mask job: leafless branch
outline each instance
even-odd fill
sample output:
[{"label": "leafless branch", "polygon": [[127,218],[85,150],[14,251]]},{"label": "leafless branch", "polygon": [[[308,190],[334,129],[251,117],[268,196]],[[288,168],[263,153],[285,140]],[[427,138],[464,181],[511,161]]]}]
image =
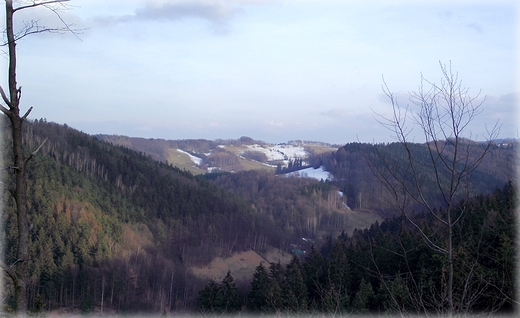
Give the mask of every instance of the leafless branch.
[{"label": "leafless branch", "polygon": [[12,106],[11,102],[5,93],[5,92],[2,86],[0,84],[0,94],[3,100],[6,104],[8,107],[12,108]]},{"label": "leafless branch", "polygon": [[24,121],[30,113],[32,111],[33,107],[31,106],[21,118],[23,122]]},{"label": "leafless branch", "polygon": [[16,260],[13,264],[9,266],[5,264],[1,259],[0,261],[0,268],[8,274],[13,279],[17,277],[16,272],[14,268],[14,265],[20,260]]},{"label": "leafless branch", "polygon": [[[69,24],[65,22],[61,15],[60,9],[55,6],[59,5],[66,9],[65,2],[69,2],[71,0],[54,0],[52,1],[44,1],[40,2],[34,1],[32,4],[18,7],[13,9],[13,14],[18,11],[36,7],[44,7],[54,13],[60,21],[63,26],[61,27],[53,27],[43,26],[39,24],[39,20],[33,20],[24,22],[24,26],[14,34],[13,41],[17,41],[29,35],[43,33],[59,33],[57,34],[71,33],[77,38],[81,40],[79,36],[85,29],[73,29],[74,24]],[[9,41],[4,41],[0,46],[5,46],[9,44]]]},{"label": "leafless branch", "polygon": [[[464,87],[457,73],[452,70],[451,63],[446,65],[439,62],[442,76],[438,84],[425,79],[422,73],[419,90],[409,93],[412,105],[418,110],[413,112],[411,107],[402,108],[383,78],[382,90],[390,102],[393,111],[389,117],[375,113],[376,120],[383,126],[392,132],[392,136],[403,147],[402,159],[384,155],[376,148],[376,157],[366,161],[378,180],[385,186],[404,218],[417,230],[424,241],[433,251],[446,255],[448,279],[446,288],[450,314],[454,313],[453,289],[454,270],[453,266],[454,260],[457,256],[454,252],[453,230],[467,212],[464,204],[458,205],[459,201],[468,202],[470,198],[470,176],[479,166],[490,149],[491,140],[497,136],[499,129],[498,123],[488,132],[488,141],[484,148],[466,139],[464,135],[469,126],[481,112],[485,98],[480,98],[481,92],[470,96],[469,88]],[[412,201],[421,206],[445,229],[445,242],[441,245],[431,240],[424,229],[407,214],[407,205]],[[425,166],[432,170],[433,176],[431,181],[439,198],[445,205],[438,211],[432,208],[432,202],[425,192],[425,178],[420,175]],[[424,134],[428,163],[422,162],[422,158],[417,158],[411,143],[410,136],[414,125]],[[473,266],[469,266],[465,282],[461,282],[466,290],[472,289],[472,295],[465,293],[464,297],[475,299],[484,291],[483,286],[468,286],[474,282],[476,262]],[[410,118],[413,126],[406,123]]]},{"label": "leafless branch", "polygon": [[32,4],[18,7],[13,9],[13,13],[17,11],[23,10],[25,9],[32,8],[40,6],[47,6],[53,4],[57,4],[71,1],[69,0],[52,0],[48,1],[44,1],[40,2],[35,1],[34,0]]}]

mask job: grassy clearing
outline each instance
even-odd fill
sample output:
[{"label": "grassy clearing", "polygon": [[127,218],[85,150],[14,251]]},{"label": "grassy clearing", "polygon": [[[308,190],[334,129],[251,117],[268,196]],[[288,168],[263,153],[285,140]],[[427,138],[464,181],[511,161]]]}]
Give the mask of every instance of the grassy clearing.
[{"label": "grassy clearing", "polygon": [[207,173],[202,169],[195,167],[195,164],[190,158],[187,154],[179,152],[175,149],[167,149],[166,151],[167,155],[167,159],[168,163],[179,168],[180,169],[184,169],[194,174],[194,175]]},{"label": "grassy clearing", "polygon": [[348,220],[347,227],[345,230],[350,236],[354,229],[364,229],[369,227],[377,221],[380,223],[385,220],[375,212],[367,210],[353,210],[348,212],[347,217]]},{"label": "grassy clearing", "polygon": [[224,149],[235,154],[236,155],[247,150],[251,150],[246,146],[225,146]]},{"label": "grassy clearing", "polygon": [[219,283],[225,276],[229,269],[235,280],[250,280],[257,266],[262,262],[267,267],[269,266],[269,262],[273,262],[277,263],[279,260],[282,265],[286,265],[290,262],[292,255],[281,251],[277,249],[273,249],[262,255],[252,250],[235,254],[227,258],[215,258],[209,265],[202,267],[195,267],[191,268],[192,272],[199,277],[207,279],[213,279]]},{"label": "grassy clearing", "polygon": [[243,170],[265,170],[274,171],[276,168],[267,165],[256,161],[249,160],[239,157],[239,160],[240,164],[243,168]]},{"label": "grassy clearing", "polygon": [[[250,280],[257,266],[263,261],[264,266],[268,267],[270,262],[280,262],[283,266],[290,262],[292,255],[277,249],[272,249],[263,255],[251,250],[235,254],[230,257],[224,258],[219,257],[214,259],[210,264],[202,267],[191,267],[192,272],[199,277],[206,279],[213,279],[219,283],[224,278],[228,269],[236,280]],[[351,235],[355,228],[363,229],[368,227],[377,221],[382,222],[383,220],[376,212],[362,210],[364,211],[348,211],[347,216],[348,220],[345,232]],[[324,238],[330,235],[339,235],[340,231],[337,233],[322,233]]]}]

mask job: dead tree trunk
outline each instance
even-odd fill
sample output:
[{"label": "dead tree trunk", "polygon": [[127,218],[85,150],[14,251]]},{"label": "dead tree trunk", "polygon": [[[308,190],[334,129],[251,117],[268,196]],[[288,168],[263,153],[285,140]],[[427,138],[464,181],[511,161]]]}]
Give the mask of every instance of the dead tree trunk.
[{"label": "dead tree trunk", "polygon": [[28,259],[29,235],[27,215],[27,193],[26,166],[28,159],[24,157],[23,148],[22,124],[30,110],[21,117],[19,105],[21,94],[21,88],[17,87],[16,74],[16,42],[14,37],[13,24],[13,9],[12,0],[6,0],[6,26],[8,53],[9,58],[8,75],[8,96],[2,91],[2,98],[8,109],[4,107],[1,108],[2,112],[8,116],[11,125],[13,160],[12,165],[8,168],[14,175],[14,189],[9,189],[15,200],[17,221],[18,235],[17,258],[11,266],[7,267],[7,272],[13,282],[15,292],[16,312],[22,314],[27,312],[26,289],[26,281],[28,274]]},{"label": "dead tree trunk", "polygon": [[3,103],[0,107],[0,111],[8,117],[11,127],[12,157],[8,169],[11,173],[10,177],[14,179],[9,190],[15,200],[17,221],[18,239],[16,253],[16,259],[9,266],[1,260],[0,265],[12,280],[15,294],[16,315],[26,315],[28,307],[26,295],[26,287],[28,275],[29,247],[29,234],[26,167],[29,161],[39,149],[39,147],[28,155],[24,155],[23,138],[23,124],[32,109],[32,106],[22,116],[20,108],[21,87],[18,87],[16,73],[17,68],[16,49],[17,40],[31,34],[47,32],[74,32],[67,26],[55,28],[49,28],[38,25],[37,19],[29,22],[20,31],[15,31],[13,17],[16,12],[21,10],[44,6],[59,15],[53,6],[70,0],[31,1],[26,3],[20,2],[18,7],[13,7],[13,0],[5,0],[5,11],[6,15],[5,26],[6,42],[2,45],[8,48],[8,89],[7,94],[1,86],[0,91]]}]

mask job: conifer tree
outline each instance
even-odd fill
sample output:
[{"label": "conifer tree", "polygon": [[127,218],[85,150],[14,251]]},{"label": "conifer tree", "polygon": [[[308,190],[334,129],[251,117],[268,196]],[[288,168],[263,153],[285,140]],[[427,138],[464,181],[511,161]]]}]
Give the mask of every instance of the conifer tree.
[{"label": "conifer tree", "polygon": [[322,292],[325,286],[325,275],[326,261],[320,253],[316,249],[314,245],[313,245],[309,254],[306,258],[304,263],[302,267],[303,271],[304,280],[308,290],[309,304],[311,308],[316,309],[321,308],[322,298]]},{"label": "conifer tree", "polygon": [[282,290],[284,309],[285,310],[296,313],[302,312],[306,310],[308,297],[307,292],[307,288],[304,282],[301,265],[298,258],[295,254],[290,262],[286,267],[284,284],[283,285]]},{"label": "conifer tree", "polygon": [[214,280],[210,280],[206,286],[199,293],[197,299],[197,308],[200,312],[205,313],[210,313],[215,311],[217,306],[217,299],[221,288]]},{"label": "conifer tree", "polygon": [[270,264],[269,270],[269,274],[271,279],[276,281],[280,286],[284,284],[283,283],[285,278],[285,271],[279,260],[278,264],[273,262]]},{"label": "conifer tree", "polygon": [[234,279],[230,273],[229,269],[221,284],[216,299],[216,311],[226,313],[230,313],[238,311],[240,308],[240,302],[236,287],[234,283]]},{"label": "conifer tree", "polygon": [[350,300],[349,296],[351,279],[351,275],[345,246],[343,241],[338,238],[334,242],[330,251],[327,273],[328,282],[326,291],[324,297],[324,309],[330,312],[341,312],[348,308]]},{"label": "conifer tree", "polygon": [[249,299],[248,303],[251,310],[257,312],[268,312],[272,311],[276,308],[273,304],[274,301],[272,293],[273,292],[272,283],[270,279],[267,271],[262,263],[256,268],[251,285],[251,290],[249,293]]},{"label": "conifer tree", "polygon": [[369,310],[370,303],[373,299],[375,295],[370,283],[365,282],[364,278],[362,278],[359,288],[356,294],[352,304],[353,309],[355,312],[364,313]]}]

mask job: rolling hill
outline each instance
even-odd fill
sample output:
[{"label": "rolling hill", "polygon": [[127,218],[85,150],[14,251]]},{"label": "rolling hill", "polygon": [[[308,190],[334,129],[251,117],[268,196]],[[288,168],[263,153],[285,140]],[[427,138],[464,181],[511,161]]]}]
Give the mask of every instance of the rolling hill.
[{"label": "rolling hill", "polygon": [[156,160],[167,163],[195,174],[223,171],[233,172],[263,169],[268,170],[275,170],[278,166],[287,167],[291,161],[302,159],[307,163],[312,157],[334,152],[340,147],[321,142],[303,141],[291,141],[280,144],[271,144],[254,140],[249,137],[242,137],[236,140],[218,140],[212,141],[200,139],[194,140],[171,140],[138,138],[114,135],[95,135],[98,139],[115,145],[124,147],[150,155]]},{"label": "rolling hill", "polygon": [[[237,270],[250,273],[258,259],[255,255],[275,255],[284,262],[290,258],[278,256],[307,252],[313,244],[318,246],[343,232],[347,235],[381,221],[385,211],[384,202],[378,199],[381,191],[363,160],[362,152],[372,151],[376,147],[393,147],[389,145],[350,144],[341,147],[315,142],[297,141],[274,145],[243,137],[237,140],[162,140],[100,135],[91,136],[64,125],[38,120],[27,123],[25,134],[27,149],[35,149],[44,139],[48,140],[30,162],[28,175],[31,234],[30,280],[28,286],[30,308],[63,309],[70,312],[99,310],[101,304],[108,310],[120,312],[187,310],[193,308],[197,293],[204,285],[208,277],[216,279],[239,260],[241,264]],[[488,193],[511,178],[514,172],[516,143],[495,145],[474,179],[475,193]],[[4,187],[3,197],[5,205],[4,228],[6,263],[15,262],[16,230],[12,200]],[[330,179],[312,178],[315,171],[331,173]],[[9,170],[2,170],[4,185],[10,185]],[[8,303],[12,300],[11,285],[6,285]],[[4,162],[8,162],[9,148],[4,148]],[[2,138],[10,138],[5,130]],[[291,171],[298,173],[279,175]]]}]

